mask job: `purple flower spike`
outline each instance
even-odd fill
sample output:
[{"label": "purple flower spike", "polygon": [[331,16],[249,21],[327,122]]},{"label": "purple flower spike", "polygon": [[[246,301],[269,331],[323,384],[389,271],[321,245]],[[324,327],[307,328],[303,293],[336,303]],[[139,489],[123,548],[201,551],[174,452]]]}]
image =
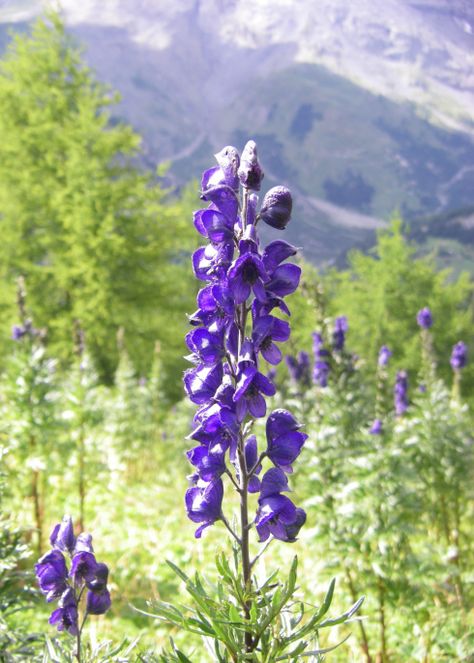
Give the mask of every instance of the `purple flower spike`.
[{"label": "purple flower spike", "polygon": [[406,371],[399,371],[397,374],[396,381],[394,389],[394,395],[395,411],[398,417],[399,416],[403,415],[406,411],[408,407],[408,377]]},{"label": "purple flower spike", "polygon": [[61,596],[67,588],[67,571],[66,562],[64,556],[60,550],[52,550],[42,556],[35,566],[35,571],[39,584],[41,592],[46,596],[46,600],[49,602]]},{"label": "purple flower spike", "polygon": [[369,431],[370,434],[375,435],[381,435],[383,432],[383,425],[381,420],[379,419],[375,419]]},{"label": "purple flower spike", "polygon": [[419,311],[418,310],[417,317],[417,323],[422,329],[426,329],[430,328],[433,324],[433,319],[431,311],[429,307],[425,307]]},{"label": "purple flower spike", "polygon": [[451,357],[450,360],[450,364],[453,370],[458,371],[465,367],[467,363],[467,345],[462,341],[460,341],[453,346]]},{"label": "purple flower spike", "polygon": [[292,196],[290,191],[284,186],[276,186],[268,191],[263,200],[262,207],[260,213],[260,218],[267,224],[274,228],[281,230],[285,229],[291,218],[292,206]]},{"label": "purple flower spike", "polygon": [[327,387],[330,370],[330,366],[329,362],[330,354],[323,346],[323,339],[320,333],[316,332],[313,335],[314,368],[313,371],[313,382],[322,388]]},{"label": "purple flower spike", "polygon": [[209,483],[193,487],[188,489],[185,496],[185,500],[188,517],[194,522],[203,524],[195,531],[195,538],[200,538],[204,529],[208,527],[221,518],[222,512],[223,486],[221,479],[218,479]]},{"label": "purple flower spike", "polygon": [[392,355],[392,353],[387,346],[383,345],[380,349],[378,357],[378,366],[380,367],[384,367],[388,365],[389,360]]},{"label": "purple flower spike", "polygon": [[52,625],[57,625],[58,631],[66,631],[75,637],[78,633],[78,615],[77,604],[75,594],[72,588],[67,588],[62,595],[59,602],[59,608],[52,612],[48,622]]},{"label": "purple flower spike", "polygon": [[347,316],[340,316],[335,319],[335,324],[333,334],[333,348],[339,352],[343,350],[345,343],[345,335],[348,330]]},{"label": "purple flower spike", "polygon": [[50,542],[53,547],[61,551],[66,552],[73,553],[76,543],[76,538],[74,534],[71,516],[65,515],[62,520],[62,522],[57,524],[52,531],[50,538]]},{"label": "purple flower spike", "polygon": [[300,431],[301,426],[290,412],[283,409],[277,409],[268,417],[266,426],[267,446],[267,455],[274,464],[286,472],[291,473],[292,469],[291,465],[298,456],[304,443],[308,436]]},{"label": "purple flower spike", "polygon": [[263,171],[258,160],[256,143],[252,140],[249,140],[246,144],[242,153],[240,164],[238,171],[238,176],[243,187],[250,190],[259,191],[261,187],[261,183],[263,179],[264,175]]}]

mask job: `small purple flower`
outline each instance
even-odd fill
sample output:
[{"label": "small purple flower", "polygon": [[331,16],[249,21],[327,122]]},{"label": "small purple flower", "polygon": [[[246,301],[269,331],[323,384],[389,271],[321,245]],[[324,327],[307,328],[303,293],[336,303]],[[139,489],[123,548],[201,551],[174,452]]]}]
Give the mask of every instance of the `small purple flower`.
[{"label": "small purple flower", "polygon": [[282,358],[282,354],[275,342],[283,342],[289,339],[290,333],[290,327],[289,323],[280,319],[270,315],[266,315],[257,318],[254,323],[252,338],[254,343],[255,352],[260,352],[266,361],[273,365],[278,364]]},{"label": "small purple flower", "polygon": [[108,611],[111,606],[111,599],[109,591],[105,589],[101,591],[88,591],[86,599],[86,609],[88,614],[95,615],[101,615]]},{"label": "small purple flower", "polygon": [[191,401],[196,404],[203,404],[210,400],[214,395],[221,383],[223,375],[223,369],[222,364],[218,363],[210,366],[204,365],[200,365],[193,369],[188,369],[184,374],[184,382],[185,388]]},{"label": "small purple flower", "polygon": [[460,341],[453,346],[450,362],[451,366],[453,370],[458,371],[465,367],[467,363],[467,345],[462,341]]},{"label": "small purple flower", "polygon": [[429,307],[425,307],[418,311],[417,316],[417,323],[422,329],[426,329],[430,328],[433,324],[433,319],[431,311]]},{"label": "small purple flower", "polygon": [[291,218],[292,206],[292,198],[291,193],[285,186],[275,186],[267,192],[263,200],[262,207],[260,211],[260,218],[267,224],[274,228],[281,230],[285,229]]},{"label": "small purple flower", "polygon": [[406,411],[408,407],[408,377],[406,371],[399,371],[397,374],[396,381],[394,389],[394,395],[395,411],[398,416],[403,415]]},{"label": "small purple flower", "polygon": [[66,563],[63,553],[59,550],[52,550],[42,556],[35,566],[35,571],[39,584],[41,592],[46,595],[46,600],[49,602],[61,596],[67,588],[67,577],[68,575]]},{"label": "small purple flower", "polygon": [[270,535],[277,539],[288,542],[294,542],[300,529],[306,520],[306,515],[303,509],[297,508],[289,498],[280,493],[289,491],[287,480],[282,470],[278,468],[272,468],[265,473],[262,479],[260,496],[258,501],[259,505],[255,520],[256,528],[261,542],[266,541]]},{"label": "small purple flower", "polygon": [[330,366],[329,362],[330,354],[323,346],[323,339],[320,333],[316,332],[313,335],[313,348],[314,358],[313,379],[314,383],[323,388],[327,387],[330,370]]},{"label": "small purple flower", "polygon": [[[84,589],[87,588],[86,608],[86,614],[104,614],[109,608],[111,604],[110,595],[107,588],[108,568],[106,564],[97,562],[93,552],[91,541],[92,537],[88,534],[82,533],[76,538],[73,531],[73,525],[70,516],[64,516],[61,523],[56,524],[49,539],[54,548],[43,556],[34,567],[41,591],[46,595],[47,602],[59,598],[58,608],[51,614],[49,621],[51,625],[57,625],[59,631],[66,631],[73,635],[77,636],[80,643],[80,634],[78,630],[78,605]],[[64,553],[72,559],[71,569],[69,574]]]},{"label": "small purple flower", "polygon": [[71,516],[65,515],[62,520],[62,522],[57,524],[52,531],[50,538],[50,542],[53,547],[63,552],[69,552],[69,555],[73,553],[76,543],[76,538],[74,534]]},{"label": "small purple flower", "polygon": [[267,447],[266,454],[275,465],[284,471],[291,473],[292,469],[291,465],[298,456],[304,443],[308,436],[300,431],[301,426],[293,415],[285,409],[277,409],[271,413],[267,420],[266,427]]},{"label": "small purple flower", "polygon": [[335,323],[333,333],[333,349],[339,352],[343,350],[345,342],[345,335],[348,330],[347,316],[340,316],[335,319]]},{"label": "small purple flower", "polygon": [[255,191],[259,191],[261,187],[261,183],[263,179],[264,175],[263,171],[258,160],[256,143],[252,140],[249,140],[246,144],[242,153],[240,163],[238,170],[238,176],[243,187]]},{"label": "small purple flower", "polygon": [[204,529],[208,527],[221,518],[222,514],[223,486],[221,479],[217,479],[208,483],[201,482],[196,486],[190,488],[186,491],[185,500],[188,517],[194,522],[198,523],[202,523],[195,532],[195,537],[200,538]]},{"label": "small purple flower", "polygon": [[383,425],[381,419],[376,418],[373,423],[369,431],[370,434],[375,435],[381,435],[383,432]]},{"label": "small purple flower", "polygon": [[261,259],[257,253],[249,251],[240,255],[232,264],[229,269],[227,275],[230,289],[237,305],[242,304],[249,296],[252,291],[257,299],[262,302],[266,302],[266,296],[264,283],[267,279],[267,275]]},{"label": "small purple flower", "polygon": [[392,355],[392,353],[386,345],[383,345],[380,349],[378,357],[378,366],[380,367],[384,367],[388,365],[389,360]]},{"label": "small purple flower", "polygon": [[16,324],[12,326],[12,331],[11,336],[12,340],[17,341],[21,339],[27,332],[25,328],[23,326],[17,325]]},{"label": "small purple flower", "polygon": [[78,613],[76,597],[73,588],[68,587],[61,596],[58,609],[54,610],[49,619],[49,623],[52,625],[57,625],[58,631],[66,631],[76,637],[78,633]]},{"label": "small purple flower", "polygon": [[237,406],[237,415],[239,420],[242,421],[248,411],[253,416],[257,418],[265,416],[266,412],[266,405],[264,396],[272,396],[276,393],[276,389],[274,385],[266,376],[259,372],[254,362],[248,361],[241,361],[239,364],[239,369],[234,397],[234,401]]},{"label": "small purple flower", "polygon": [[225,459],[225,455],[226,447],[214,447],[211,451],[206,445],[200,445],[188,451],[186,455],[191,464],[196,467],[199,477],[204,481],[208,482],[218,478],[224,473],[226,468]]}]

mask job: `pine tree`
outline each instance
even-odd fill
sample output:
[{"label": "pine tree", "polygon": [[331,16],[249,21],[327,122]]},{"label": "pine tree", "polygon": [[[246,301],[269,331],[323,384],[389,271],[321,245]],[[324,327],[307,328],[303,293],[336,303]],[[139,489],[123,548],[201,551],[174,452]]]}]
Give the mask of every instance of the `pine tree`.
[{"label": "pine tree", "polygon": [[182,349],[177,347],[177,326],[185,324],[184,312],[192,309],[193,287],[188,286],[180,265],[183,253],[189,252],[191,246],[187,230],[188,206],[178,202],[168,204],[155,176],[139,167],[140,138],[129,126],[111,119],[110,108],[119,98],[95,79],[94,73],[83,63],[80,51],[55,13],[35,22],[30,35],[15,36],[0,67],[0,207],[2,230],[0,249],[0,306],[4,339],[14,318],[13,310],[15,277],[23,273],[29,285],[29,302],[38,325],[49,327],[48,337],[55,353],[64,359],[72,357],[71,334],[74,319],[80,319],[88,338],[90,351],[103,378],[111,378],[117,360],[115,340],[117,328],[123,327],[130,342],[132,359],[142,373],[150,369],[156,337],[161,341],[174,368]]}]

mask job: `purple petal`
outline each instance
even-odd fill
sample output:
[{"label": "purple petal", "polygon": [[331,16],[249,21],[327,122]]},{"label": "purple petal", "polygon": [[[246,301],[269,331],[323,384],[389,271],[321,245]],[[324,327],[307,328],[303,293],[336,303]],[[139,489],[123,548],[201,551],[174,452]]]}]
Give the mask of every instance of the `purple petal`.
[{"label": "purple petal", "polygon": [[288,258],[296,254],[298,249],[284,240],[277,240],[272,242],[265,248],[262,259],[265,268],[268,273],[272,274],[279,264]]},{"label": "purple petal", "polygon": [[283,297],[292,293],[296,290],[299,284],[301,273],[301,267],[291,263],[286,263],[276,268],[270,281],[266,285],[267,290],[279,297]]}]

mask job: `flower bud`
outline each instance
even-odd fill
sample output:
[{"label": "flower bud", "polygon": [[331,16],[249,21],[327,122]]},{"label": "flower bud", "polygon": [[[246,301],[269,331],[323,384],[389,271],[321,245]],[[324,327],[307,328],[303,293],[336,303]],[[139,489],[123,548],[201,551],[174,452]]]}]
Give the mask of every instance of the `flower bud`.
[{"label": "flower bud", "polygon": [[283,230],[287,225],[290,220],[292,208],[292,198],[291,193],[285,186],[276,186],[268,191],[264,198],[260,214],[261,219],[270,226],[277,229]]},{"label": "flower bud", "polygon": [[239,154],[236,148],[232,146],[226,146],[221,151],[214,155],[220,168],[224,174],[225,182],[234,189],[238,190],[238,175],[237,175],[240,163],[240,159]]},{"label": "flower bud", "polygon": [[258,160],[256,143],[252,140],[249,140],[246,144],[243,150],[238,171],[238,176],[243,187],[250,190],[259,191],[264,175],[263,171]]}]

